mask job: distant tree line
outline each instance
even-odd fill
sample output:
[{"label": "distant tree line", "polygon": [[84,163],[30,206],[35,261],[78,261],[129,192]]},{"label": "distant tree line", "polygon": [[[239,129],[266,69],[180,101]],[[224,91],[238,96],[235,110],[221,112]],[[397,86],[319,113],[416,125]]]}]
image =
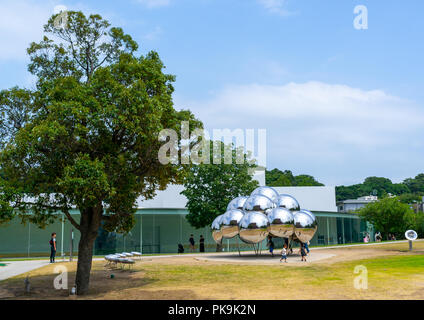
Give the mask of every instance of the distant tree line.
[{"label": "distant tree line", "polygon": [[[384,198],[389,194],[396,195],[401,202],[410,204],[415,201],[420,201],[424,195],[424,173],[420,173],[414,178],[409,178],[400,183],[393,183],[390,179],[382,177],[369,177],[365,179],[363,183],[347,186],[336,186],[336,197],[337,201],[341,201],[349,199],[355,199],[364,196],[371,195],[375,195],[380,198]],[[271,186],[324,186],[324,184],[319,182],[312,176],[303,174],[295,175],[289,170],[285,170],[283,171],[276,168],[271,170],[266,170],[266,185]]]},{"label": "distant tree line", "polygon": [[303,174],[299,175],[295,175],[289,170],[282,171],[276,168],[272,170],[266,170],[266,176],[265,174],[266,182],[266,186],[272,186],[276,187],[281,186],[323,186],[325,185],[315,180],[313,176]]},{"label": "distant tree line", "polygon": [[410,203],[421,200],[424,193],[424,174],[419,174],[414,178],[405,179],[402,183],[393,183],[390,179],[381,177],[369,177],[361,184],[357,184],[349,186],[336,186],[336,197],[337,201],[342,201],[348,199],[355,199],[359,197],[370,195],[375,195],[381,198],[385,197],[389,194],[396,195],[401,202],[406,203]]}]

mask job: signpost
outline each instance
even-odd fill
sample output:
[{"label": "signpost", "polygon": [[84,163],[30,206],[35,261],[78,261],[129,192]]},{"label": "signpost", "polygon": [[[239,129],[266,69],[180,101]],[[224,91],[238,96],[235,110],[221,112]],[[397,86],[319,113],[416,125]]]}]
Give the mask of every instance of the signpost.
[{"label": "signpost", "polygon": [[405,236],[408,241],[409,239],[409,251],[412,251],[412,241],[416,240],[418,236],[416,232],[413,230],[408,230],[405,232]]}]

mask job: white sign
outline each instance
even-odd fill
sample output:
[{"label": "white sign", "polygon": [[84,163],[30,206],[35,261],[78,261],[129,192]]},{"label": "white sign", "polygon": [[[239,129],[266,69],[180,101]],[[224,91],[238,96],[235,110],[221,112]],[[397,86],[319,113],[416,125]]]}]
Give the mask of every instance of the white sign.
[{"label": "white sign", "polygon": [[417,233],[413,230],[407,230],[405,233],[406,240],[407,239],[411,241],[413,241],[417,239],[418,237]]}]

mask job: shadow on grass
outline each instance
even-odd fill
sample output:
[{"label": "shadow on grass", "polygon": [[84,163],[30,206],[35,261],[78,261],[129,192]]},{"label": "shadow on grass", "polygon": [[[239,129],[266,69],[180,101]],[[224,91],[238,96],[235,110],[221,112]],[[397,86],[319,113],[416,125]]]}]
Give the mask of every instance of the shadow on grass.
[{"label": "shadow on grass", "polygon": [[[35,275],[29,277],[31,288],[30,293],[26,293],[24,281],[26,277],[26,274],[6,280],[1,283],[0,294],[0,299],[55,299],[78,298],[70,294],[71,289],[74,285],[76,272],[72,271],[67,274],[68,278],[68,289],[54,289],[54,279],[59,275],[54,273],[51,274]],[[88,294],[82,298],[95,299],[99,296],[107,295],[117,291],[132,289],[140,289],[149,284],[156,282],[156,280],[139,276],[144,271],[138,271],[115,269],[105,269],[99,270],[92,270],[90,278],[90,289]],[[133,299],[133,296],[128,299]]]}]

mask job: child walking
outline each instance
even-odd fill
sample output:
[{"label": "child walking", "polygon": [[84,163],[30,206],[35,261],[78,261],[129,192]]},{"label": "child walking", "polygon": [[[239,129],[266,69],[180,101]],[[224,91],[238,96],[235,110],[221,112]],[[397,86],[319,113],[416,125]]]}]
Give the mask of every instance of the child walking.
[{"label": "child walking", "polygon": [[282,250],[282,255],[280,261],[281,263],[283,259],[287,264],[287,246],[285,243]]}]

